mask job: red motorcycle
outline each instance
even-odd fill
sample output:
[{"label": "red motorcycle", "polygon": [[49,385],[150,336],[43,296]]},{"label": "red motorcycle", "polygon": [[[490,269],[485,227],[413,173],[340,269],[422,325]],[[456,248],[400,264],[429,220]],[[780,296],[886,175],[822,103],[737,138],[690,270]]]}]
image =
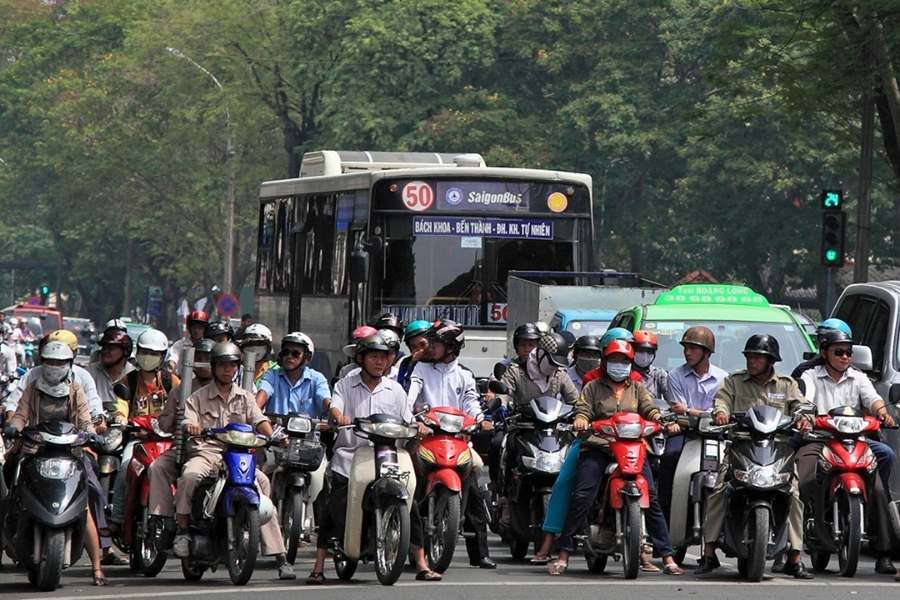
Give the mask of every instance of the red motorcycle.
[{"label": "red motorcycle", "polygon": [[[149,526],[149,496],[150,488],[148,470],[153,461],[173,446],[173,435],[161,430],[155,417],[143,416],[130,419],[126,431],[141,442],[135,445],[126,476],[126,490],[125,511],[121,531],[121,539],[118,544],[123,550],[129,553],[130,565],[133,570],[142,572],[146,577],[154,577],[160,572],[166,563],[167,555],[163,552],[156,552],[157,544],[145,542],[154,534]],[[175,488],[173,483],[172,493],[174,496]]]},{"label": "red motorcycle", "polygon": [[806,439],[824,441],[818,463],[819,473],[825,475],[824,482],[815,492],[817,496],[813,501],[823,514],[806,514],[806,543],[815,569],[823,570],[827,567],[832,551],[838,554],[840,576],[852,577],[857,569],[868,504],[874,486],[878,461],[866,442],[866,435],[880,430],[880,421],[851,407],[837,407],[826,414],[815,417],[814,430]]},{"label": "red motorcycle", "polygon": [[645,540],[643,511],[650,507],[650,492],[649,483],[642,473],[647,452],[647,440],[661,431],[661,426],[654,422],[645,420],[636,413],[617,413],[610,418],[594,421],[591,426],[594,433],[610,439],[610,450],[615,460],[608,470],[603,492],[599,497],[598,518],[591,524],[590,534],[585,541],[585,554],[590,572],[601,573],[605,570],[608,556],[622,554],[625,579],[635,579],[639,572],[641,547]]},{"label": "red motorcycle", "polygon": [[417,477],[424,477],[425,485],[422,498],[418,499],[419,511],[423,524],[425,552],[431,569],[442,574],[451,563],[460,529],[462,510],[466,500],[463,481],[471,472],[473,459],[467,436],[477,429],[477,420],[458,409],[447,407],[432,407],[419,418],[433,433],[422,440],[417,453],[419,460]]}]

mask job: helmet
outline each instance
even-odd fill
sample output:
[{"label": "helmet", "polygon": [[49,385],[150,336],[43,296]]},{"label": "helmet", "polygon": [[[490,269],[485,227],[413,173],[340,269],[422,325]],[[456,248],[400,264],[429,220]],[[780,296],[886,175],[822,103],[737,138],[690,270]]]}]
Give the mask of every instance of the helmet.
[{"label": "helmet", "polygon": [[357,341],[355,345],[355,354],[358,356],[362,356],[371,351],[380,351],[387,352],[390,350],[387,344],[382,337],[376,334],[374,335],[365,337]]},{"label": "helmet", "polygon": [[630,343],[634,338],[632,333],[627,329],[620,327],[614,327],[607,330],[600,339],[600,347],[605,348],[608,343],[613,340],[623,340]]},{"label": "helmet", "polygon": [[404,340],[408,342],[410,338],[422,335],[428,331],[433,324],[427,320],[419,319],[409,323],[406,327],[403,334]]},{"label": "helmet", "polygon": [[743,355],[752,354],[765,355],[771,357],[776,362],[782,360],[779,349],[779,345],[777,339],[772,336],[765,334],[755,334],[748,339],[743,350]]},{"label": "helmet", "polygon": [[378,335],[382,337],[390,349],[394,351],[399,352],[400,348],[400,337],[394,330],[385,328],[378,331]]},{"label": "helmet", "polygon": [[41,358],[44,360],[74,360],[74,352],[69,345],[61,341],[48,341],[43,347],[41,351]]},{"label": "helmet", "polygon": [[117,329],[108,329],[103,335],[99,342],[101,347],[108,345],[117,345],[122,347],[126,356],[130,356],[133,349],[133,342],[129,335],[125,332]]},{"label": "helmet", "polygon": [[109,331],[107,330],[113,329],[122,331],[127,332],[127,327],[124,321],[118,318],[109,320],[105,325],[104,331]]},{"label": "helmet", "polygon": [[818,344],[821,350],[830,345],[841,343],[853,343],[852,337],[844,331],[837,329],[826,329],[818,334]]},{"label": "helmet", "polygon": [[378,330],[373,327],[367,325],[363,325],[356,328],[352,331],[351,336],[352,340],[357,341],[361,339],[373,336],[378,334]]},{"label": "helmet", "polygon": [[222,321],[216,321],[208,324],[205,331],[204,337],[211,338],[221,335],[226,335],[230,341],[233,337],[234,333],[230,323]]},{"label": "helmet", "polygon": [[612,340],[603,348],[603,357],[606,358],[615,354],[621,354],[626,356],[630,360],[634,360],[634,348],[629,342],[622,340]]},{"label": "helmet", "polygon": [[270,329],[265,325],[258,323],[254,323],[245,329],[240,341],[242,346],[261,341],[270,344],[272,343],[272,334]]},{"label": "helmet", "polygon": [[715,352],[715,335],[710,329],[704,326],[694,326],[687,329],[684,333],[680,342],[682,346],[689,344],[702,347],[709,351],[711,354]]},{"label": "helmet", "polygon": [[305,334],[301,332],[290,332],[281,339],[281,347],[284,348],[285,344],[289,343],[302,346],[303,346],[311,356],[314,352],[314,346],[311,339]]},{"label": "helmet", "polygon": [[520,340],[538,340],[540,337],[540,332],[534,323],[525,323],[515,329],[513,337],[513,347],[517,346]]},{"label": "helmet", "polygon": [[212,365],[215,365],[222,362],[241,362],[241,350],[235,343],[226,341],[215,344],[212,350],[210,361]]},{"label": "helmet", "polygon": [[50,333],[48,337],[48,341],[56,341],[63,342],[71,348],[73,352],[77,352],[78,346],[78,340],[73,332],[62,329],[60,330],[56,330]]},{"label": "helmet", "polygon": [[137,342],[137,348],[160,352],[165,352],[168,348],[168,340],[164,333],[156,329],[150,328],[141,333],[138,337]]},{"label": "helmet", "polygon": [[259,504],[258,508],[259,520],[259,524],[264,525],[270,521],[274,515],[274,511],[275,509],[274,504],[270,498],[265,494],[258,494]]},{"label": "helmet", "polygon": [[848,336],[852,336],[852,331],[849,325],[843,320],[836,318],[828,318],[819,323],[816,330],[817,335],[819,335],[825,331],[830,330],[838,330],[843,332]]},{"label": "helmet", "polygon": [[8,321],[9,325],[14,328],[18,326],[19,320],[17,317],[13,316]]},{"label": "helmet", "polygon": [[569,347],[565,338],[557,332],[541,333],[537,346],[541,350],[548,354],[550,359],[556,366],[563,367],[568,366],[568,357]]},{"label": "helmet", "polygon": [[209,317],[206,311],[199,310],[195,310],[190,313],[187,319],[187,325],[189,326],[193,323],[199,323],[205,325],[209,324]]},{"label": "helmet", "polygon": [[645,330],[636,330],[633,335],[634,338],[632,344],[635,349],[640,349],[649,350],[655,352],[658,348],[658,343],[657,336],[652,332]]},{"label": "helmet", "polygon": [[195,352],[202,352],[211,353],[213,349],[216,344],[212,339],[208,338],[203,338],[195,343],[194,348]]},{"label": "helmet", "polygon": [[600,340],[597,336],[589,335],[585,335],[577,338],[574,344],[573,349],[575,353],[587,351],[601,352]]},{"label": "helmet", "polygon": [[403,334],[404,330],[404,324],[402,320],[394,314],[388,313],[383,313],[372,320],[369,324],[373,327],[379,330],[384,329],[392,329],[400,338]]},{"label": "helmet", "polygon": [[428,338],[444,344],[449,352],[458,354],[465,344],[465,336],[463,327],[458,323],[448,319],[435,321],[426,335]]}]

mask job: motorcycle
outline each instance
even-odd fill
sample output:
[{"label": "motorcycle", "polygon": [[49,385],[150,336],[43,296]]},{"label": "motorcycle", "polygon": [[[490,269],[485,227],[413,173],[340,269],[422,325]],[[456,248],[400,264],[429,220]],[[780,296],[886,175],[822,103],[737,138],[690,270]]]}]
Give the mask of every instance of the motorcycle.
[{"label": "motorcycle", "polygon": [[108,514],[111,509],[113,501],[113,493],[115,485],[115,480],[120,466],[125,443],[125,424],[112,422],[108,424],[107,431],[101,436],[100,441],[96,448],[99,472],[98,479],[103,493],[104,505]]},{"label": "motorcycle", "polygon": [[434,407],[427,410],[419,419],[433,432],[421,441],[418,451],[417,477],[425,476],[426,483],[422,499],[416,499],[420,507],[419,513],[424,523],[424,542],[426,557],[432,570],[442,573],[450,566],[461,526],[462,511],[468,498],[464,481],[469,477],[478,475],[472,473],[472,450],[465,435],[473,433],[477,427],[476,420],[459,409],[447,407]]},{"label": "motorcycle", "polygon": [[727,426],[714,426],[710,413],[705,413],[698,416],[679,416],[676,421],[685,434],[684,445],[675,470],[672,492],[669,527],[675,562],[682,563],[689,547],[696,544],[701,545],[701,554],[705,543],[702,535],[703,517],[706,513],[707,498],[716,487],[719,469],[726,446],[724,439]]},{"label": "motorcycle", "polygon": [[[160,429],[156,418],[148,416],[131,418],[125,431],[140,442],[135,445],[126,476],[125,511],[119,539],[115,540],[117,545],[124,551],[128,553],[132,570],[141,572],[148,577],[154,577],[161,571],[167,560],[166,552],[157,552],[157,543],[153,541],[153,536],[162,533],[150,528],[149,497],[150,487],[148,469],[154,461],[173,446],[173,435]],[[172,495],[176,487],[172,484]]]},{"label": "motorcycle", "polygon": [[289,441],[285,448],[273,446],[275,468],[271,476],[273,501],[277,507],[281,522],[281,528],[288,562],[294,563],[301,541],[310,542],[314,526],[313,504],[324,486],[326,469],[325,448],[320,440],[319,421],[297,413],[286,415],[269,415],[273,425],[281,425]]},{"label": "motorcycle", "polygon": [[739,574],[751,581],[761,581],[767,559],[772,559],[786,550],[791,498],[791,489],[794,472],[793,450],[787,443],[796,421],[772,406],[760,405],[744,413],[734,413],[729,437],[726,500],[726,514],[720,547],[729,556],[737,556]]},{"label": "motorcycle", "polygon": [[590,532],[585,541],[585,555],[590,572],[602,573],[605,569],[609,554],[621,554],[623,558],[624,575],[626,579],[635,579],[639,573],[641,548],[646,541],[643,511],[650,507],[650,491],[648,482],[642,473],[647,452],[646,439],[652,438],[662,430],[658,423],[645,420],[636,413],[620,413],[591,423],[594,433],[608,438],[610,451],[615,460],[608,472],[603,491],[599,496],[598,517],[590,526]]},{"label": "motorcycle", "polygon": [[91,435],[77,430],[73,424],[65,422],[45,422],[25,429],[16,436],[23,441],[19,461],[12,478],[9,492],[3,507],[2,524],[2,541],[7,554],[26,569],[29,582],[42,591],[53,591],[59,586],[62,571],[79,560],[83,549],[88,501],[88,485],[82,457],[83,447],[91,439]]},{"label": "motorcycle", "polygon": [[[856,573],[869,505],[872,495],[878,466],[876,458],[866,442],[866,434],[875,434],[880,428],[880,421],[873,417],[864,417],[861,412],[849,407],[838,407],[823,415],[816,416],[813,431],[804,437],[808,440],[825,442],[818,459],[818,471],[824,478],[824,484],[816,486],[815,494],[822,494],[821,498],[807,504],[807,514],[805,520],[805,540],[815,570],[823,570],[827,567],[832,551],[838,554],[840,576],[851,577]],[[824,507],[823,514],[816,514],[816,507]]]},{"label": "motorcycle", "polygon": [[409,551],[411,504],[416,485],[416,480],[411,458],[406,451],[397,447],[397,442],[415,439],[419,430],[393,415],[375,414],[369,417],[355,419],[352,427],[355,434],[369,440],[373,445],[357,448],[354,454],[348,479],[347,506],[343,544],[334,543],[334,561],[337,574],[340,579],[348,581],[353,577],[360,560],[373,560],[379,583],[391,586],[400,576]]},{"label": "motorcycle", "polygon": [[[256,450],[267,445],[269,440],[255,432],[251,425],[240,423],[230,423],[223,428],[204,429],[200,437],[219,441],[225,445],[222,464],[217,475],[207,478],[200,482],[192,498],[190,525],[192,536],[190,557],[181,559],[183,577],[189,581],[199,581],[206,569],[215,570],[219,564],[226,564],[233,585],[245,585],[252,576],[258,555],[260,542],[260,529],[272,516],[275,507],[268,498],[258,492],[255,483],[256,463]],[[149,539],[162,541],[163,545],[156,547],[157,553],[166,551],[171,536],[151,528]],[[153,519],[155,526],[165,528],[159,519]]]},{"label": "motorcycle", "polygon": [[507,434],[504,440],[502,463],[507,471],[503,476],[504,497],[496,504],[500,514],[498,518],[501,537],[510,547],[512,557],[516,560],[522,560],[527,553],[529,544],[534,542],[536,549],[541,543],[542,527],[552,489],[573,439],[569,419],[573,412],[572,407],[556,397],[542,396],[531,400],[526,409],[506,419]]}]

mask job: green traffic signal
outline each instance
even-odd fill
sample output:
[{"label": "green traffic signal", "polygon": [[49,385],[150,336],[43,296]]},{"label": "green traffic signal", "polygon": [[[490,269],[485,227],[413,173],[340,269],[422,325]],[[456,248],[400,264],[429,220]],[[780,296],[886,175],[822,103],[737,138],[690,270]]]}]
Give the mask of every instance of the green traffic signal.
[{"label": "green traffic signal", "polygon": [[836,263],[839,257],[839,250],[832,248],[830,248],[825,251],[825,260],[830,263]]},{"label": "green traffic signal", "polygon": [[830,267],[841,267],[844,263],[844,249],[846,241],[845,237],[846,225],[846,214],[842,211],[827,211],[823,212],[822,229],[822,240],[820,257],[820,261],[823,266]]}]

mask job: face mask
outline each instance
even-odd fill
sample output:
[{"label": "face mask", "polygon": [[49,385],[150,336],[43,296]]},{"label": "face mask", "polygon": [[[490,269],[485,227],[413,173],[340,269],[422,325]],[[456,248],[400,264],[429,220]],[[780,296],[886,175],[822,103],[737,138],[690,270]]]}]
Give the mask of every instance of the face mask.
[{"label": "face mask", "polygon": [[607,363],[606,368],[606,372],[610,379],[617,382],[623,381],[630,375],[631,369],[631,363],[617,363]]},{"label": "face mask", "polygon": [[156,371],[160,366],[162,361],[162,357],[153,355],[143,354],[138,354],[136,357],[136,362],[139,368],[144,371]]},{"label": "face mask", "polygon": [[558,367],[553,363],[551,361],[549,355],[545,353],[543,357],[539,360],[539,369],[542,375],[549,378],[555,373]]},{"label": "face mask", "polygon": [[596,358],[584,357],[580,357],[576,359],[576,370],[582,373],[586,373],[591,370],[595,368],[600,365],[600,360]]},{"label": "face mask", "polygon": [[44,365],[42,371],[42,377],[49,385],[56,385],[66,380],[70,372],[70,368],[68,365],[58,366]]},{"label": "face mask", "polygon": [[651,352],[635,352],[634,364],[641,368],[646,368],[650,366],[653,362],[655,358],[655,354]]},{"label": "face mask", "polygon": [[254,363],[259,361],[263,359],[267,354],[267,350],[265,347],[255,346],[247,346],[243,351],[243,355],[252,357]]}]

